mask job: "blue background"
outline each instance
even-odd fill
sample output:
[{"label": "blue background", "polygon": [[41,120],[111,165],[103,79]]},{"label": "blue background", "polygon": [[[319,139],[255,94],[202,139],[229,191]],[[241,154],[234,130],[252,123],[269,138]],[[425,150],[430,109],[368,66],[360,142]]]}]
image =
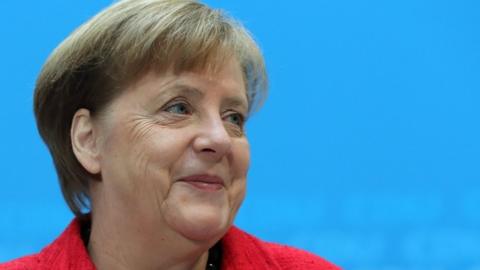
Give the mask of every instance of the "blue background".
[{"label": "blue background", "polygon": [[[289,244],[312,251],[348,269],[468,269],[480,269],[480,147],[480,2],[471,0],[414,0],[392,1],[366,0],[229,1],[211,0],[206,3],[226,10],[245,24],[257,39],[265,54],[271,81],[270,96],[263,109],[253,117],[247,127],[252,147],[252,159],[248,195],[236,221],[237,225],[265,239]],[[7,0],[0,2],[1,59],[0,66],[1,105],[0,110],[0,170],[2,177],[0,192],[0,262],[36,251],[60,234],[72,217],[61,196],[50,156],[37,134],[32,111],[32,91],[36,76],[48,55],[72,30],[112,1],[75,0],[21,1]]]}]

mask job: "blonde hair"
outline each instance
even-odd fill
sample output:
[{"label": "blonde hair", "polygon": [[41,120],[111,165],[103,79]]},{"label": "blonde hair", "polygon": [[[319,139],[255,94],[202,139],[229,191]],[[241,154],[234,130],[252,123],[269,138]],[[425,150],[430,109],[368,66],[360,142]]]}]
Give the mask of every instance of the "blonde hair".
[{"label": "blonde hair", "polygon": [[125,0],[117,2],[94,17],[76,30],[54,50],[43,67],[37,81],[35,89],[34,109],[39,132],[51,152],[65,200],[75,215],[80,215],[84,209],[89,207],[89,183],[95,176],[89,174],[80,164],[73,153],[70,136],[71,121],[75,112],[81,108],[86,108],[94,116],[131,83],[147,71],[154,70],[161,72],[172,69],[176,72],[202,70],[213,70],[232,57],[236,58],[242,69],[246,85],[250,112],[259,107],[266,96],[267,88],[267,78],[263,57],[257,45],[245,28],[219,10],[215,10],[193,0]]}]

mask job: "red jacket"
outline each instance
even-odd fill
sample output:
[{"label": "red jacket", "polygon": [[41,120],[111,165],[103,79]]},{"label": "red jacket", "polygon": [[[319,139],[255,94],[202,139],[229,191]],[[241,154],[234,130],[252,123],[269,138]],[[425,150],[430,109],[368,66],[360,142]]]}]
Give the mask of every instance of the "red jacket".
[{"label": "red jacket", "polygon": [[[282,269],[295,270],[339,270],[336,266],[313,254],[286,246],[264,242],[242,231],[233,226],[227,233],[222,240],[222,270],[243,270],[247,269],[264,270],[278,270]],[[80,222],[76,218],[62,234],[62,235],[40,252],[36,254],[20,258],[6,263],[0,264],[0,270],[95,270],[95,267],[90,259],[80,234]]]}]

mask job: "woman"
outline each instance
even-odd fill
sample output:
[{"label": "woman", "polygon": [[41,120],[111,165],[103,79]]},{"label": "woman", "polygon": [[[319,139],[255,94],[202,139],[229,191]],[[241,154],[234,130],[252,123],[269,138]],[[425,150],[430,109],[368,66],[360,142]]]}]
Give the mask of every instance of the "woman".
[{"label": "woman", "polygon": [[256,44],[243,28],[220,12],[191,0],[125,0],[114,4],[79,28],[54,51],[41,71],[35,88],[35,114],[40,134],[51,151],[66,201],[76,217],[62,235],[39,253],[0,265],[0,269],[299,269],[337,269],[335,266],[312,254],[291,248],[264,242],[232,226],[233,220],[245,194],[245,184],[249,161],[249,145],[243,129],[248,115],[261,103],[266,91],[266,74],[262,56]]}]

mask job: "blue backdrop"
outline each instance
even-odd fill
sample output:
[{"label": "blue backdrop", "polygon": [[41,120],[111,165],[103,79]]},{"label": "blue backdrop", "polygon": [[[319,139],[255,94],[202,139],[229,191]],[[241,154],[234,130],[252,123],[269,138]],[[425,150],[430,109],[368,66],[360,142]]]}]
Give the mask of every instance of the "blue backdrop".
[{"label": "blue backdrop", "polygon": [[[249,28],[264,50],[271,81],[270,96],[263,109],[252,118],[248,126],[253,158],[249,178],[249,193],[236,221],[237,225],[265,239],[289,244],[312,251],[348,269],[423,269],[480,269],[480,57],[480,2],[471,0],[414,0],[392,1],[366,0],[229,1],[209,0],[208,4],[225,9]],[[2,177],[0,192],[0,261],[37,251],[60,233],[72,217],[61,196],[50,156],[37,134],[32,112],[32,90],[36,76],[49,53],[76,27],[108,4],[112,0],[74,0],[22,1],[6,0],[0,2],[1,59],[0,66],[1,103],[0,110],[0,170]]]}]

